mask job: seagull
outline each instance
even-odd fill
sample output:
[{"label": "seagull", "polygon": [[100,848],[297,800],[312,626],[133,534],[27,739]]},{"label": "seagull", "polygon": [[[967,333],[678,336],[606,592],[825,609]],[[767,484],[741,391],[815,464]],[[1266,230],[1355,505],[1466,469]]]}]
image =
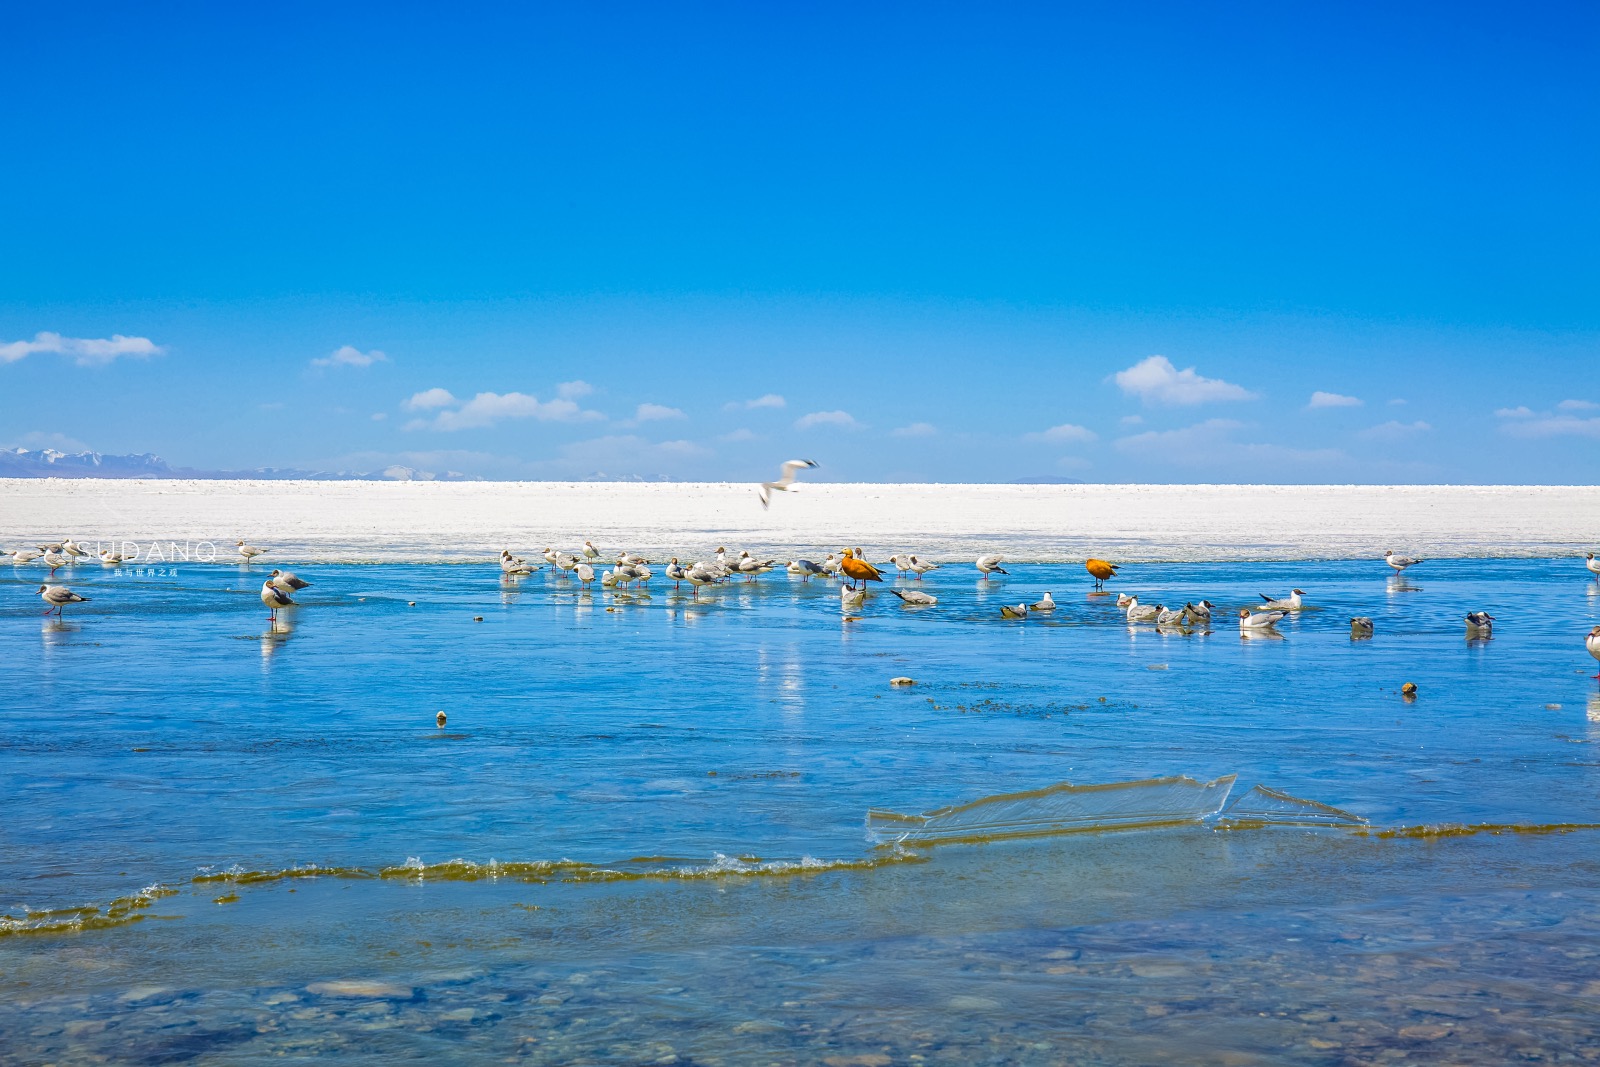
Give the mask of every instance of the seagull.
[{"label": "seagull", "polygon": [[677,557],[672,557],[669,563],[664,569],[665,577],[673,581],[675,588],[679,588],[682,581],[686,579],[686,570],[680,565]]},{"label": "seagull", "polygon": [[558,554],[556,550],[548,546],[542,554],[547,563],[551,565],[556,565]]},{"label": "seagull", "polygon": [[1352,639],[1372,638],[1374,631],[1373,620],[1369,617],[1351,617],[1350,622]]},{"label": "seagull", "polygon": [[851,610],[861,607],[864,603],[866,596],[866,590],[864,586],[858,589],[851,586],[841,585],[840,590],[841,610]]},{"label": "seagull", "polygon": [[11,558],[13,565],[24,565],[33,561],[41,557],[43,553],[39,551],[28,549],[18,549],[6,554]]},{"label": "seagull", "polygon": [[857,559],[850,548],[843,549],[839,565],[841,572],[854,583],[859,582],[864,583],[870,581],[881,582],[882,578],[877,568],[863,559]]},{"label": "seagull", "polygon": [[1303,606],[1302,598],[1305,592],[1299,589],[1293,589],[1289,597],[1282,599],[1276,599],[1264,594],[1260,594],[1261,598],[1265,603],[1261,606],[1262,610],[1300,611]]},{"label": "seagull", "polygon": [[615,569],[604,572],[601,578],[601,583],[603,587],[612,588],[618,585],[620,577],[617,571]]},{"label": "seagull", "polygon": [[592,541],[586,540],[583,547],[582,552],[585,558],[592,560],[600,558],[600,552],[592,543]]},{"label": "seagull", "polygon": [[41,585],[38,592],[40,597],[50,606],[44,614],[54,613],[60,615],[66,604],[88,602],[89,598],[83,597],[62,586]]},{"label": "seagull", "polygon": [[768,508],[770,503],[770,494],[775,491],[788,491],[794,483],[798,470],[815,468],[820,465],[814,460],[791,460],[782,463],[780,478],[774,482],[763,482],[759,491],[763,508]]},{"label": "seagull", "polygon": [[98,559],[105,565],[119,565],[124,561],[122,556],[110,550],[105,550],[100,553]]},{"label": "seagull", "polygon": [[282,592],[291,593],[308,587],[312,584],[299,578],[291,572],[274,569],[268,579],[269,583]]},{"label": "seagull", "polygon": [[[1585,640],[1586,647],[1590,654],[1598,661],[1600,661],[1600,626],[1596,626],[1590,631]],[[1600,679],[1600,674],[1596,674],[1595,678]]]},{"label": "seagull", "polygon": [[594,580],[595,573],[593,567],[584,561],[576,564],[574,569],[581,583],[586,585]]},{"label": "seagull", "polygon": [[1210,623],[1213,605],[1207,600],[1202,600],[1198,604],[1190,603],[1185,604],[1184,613],[1187,619],[1191,624],[1204,626]]},{"label": "seagull", "polygon": [[910,607],[923,607],[935,605],[937,601],[937,597],[918,590],[903,591],[892,587],[890,591]]},{"label": "seagull", "polygon": [[914,573],[912,563],[912,558],[908,554],[898,553],[890,557],[889,562],[895,566],[897,571],[897,577],[903,578],[909,573]]},{"label": "seagull", "polygon": [[1095,580],[1094,588],[1099,589],[1103,588],[1103,582],[1116,574],[1118,566],[1097,558],[1090,558],[1085,563],[1085,568]]},{"label": "seagull", "polygon": [[295,602],[290,597],[288,593],[274,585],[270,578],[264,582],[260,592],[260,597],[263,603],[270,608],[270,621],[275,623],[278,609],[285,606],[294,606]]},{"label": "seagull", "polygon": [[60,546],[62,551],[69,557],[84,557],[90,555],[81,546],[77,544],[70,538],[67,538],[62,541]]},{"label": "seagull", "polygon": [[1136,601],[1136,597],[1132,595],[1123,593],[1117,594],[1116,606],[1120,609],[1125,610]]},{"label": "seagull", "polygon": [[43,554],[42,558],[44,563],[51,568],[51,576],[61,567],[70,563],[70,559],[61,553],[56,546],[50,546]]},{"label": "seagull", "polygon": [[975,562],[976,567],[981,571],[986,579],[992,572],[1003,574],[1009,573],[999,566],[1003,559],[1002,555],[985,555],[977,558]]},{"label": "seagull", "polygon": [[508,549],[503,549],[500,559],[500,564],[503,574],[509,577],[519,577],[529,575],[535,572],[538,568],[528,564],[522,559],[513,556]]},{"label": "seagull", "polygon": [[830,575],[836,575],[839,571],[839,561],[833,553],[829,553],[820,566],[823,573]]},{"label": "seagull", "polygon": [[641,566],[649,563],[649,559],[636,555],[623,552],[617,556],[617,563],[632,566]]},{"label": "seagull", "polygon": [[654,576],[652,571],[647,566],[639,565],[630,567],[634,580],[643,583],[647,583]]},{"label": "seagull", "polygon": [[940,568],[940,564],[922,561],[915,555],[910,555],[911,569],[919,581],[929,571]]},{"label": "seagull", "polygon": [[1384,554],[1385,561],[1398,573],[1409,567],[1425,561],[1421,559],[1414,559],[1409,557],[1396,555],[1390,550],[1386,550]]},{"label": "seagull", "polygon": [[1156,624],[1158,628],[1169,628],[1182,625],[1186,618],[1186,609],[1169,609],[1158,605]]},{"label": "seagull", "polygon": [[556,565],[564,574],[569,574],[575,569],[578,564],[577,558],[558,551],[557,554]]},{"label": "seagull", "polygon": [[703,586],[718,584],[723,579],[713,567],[709,565],[697,563],[685,573],[685,580],[689,581],[693,587],[694,599],[698,600],[698,589]]},{"label": "seagull", "polygon": [[1595,575],[1595,580],[1600,583],[1600,559],[1597,559],[1595,553],[1589,552],[1586,558],[1586,567],[1588,571]]},{"label": "seagull", "polygon": [[1130,601],[1126,608],[1126,620],[1131,624],[1146,621],[1153,621],[1162,609],[1161,605],[1140,605],[1135,597],[1130,597]]},{"label": "seagull", "polygon": [[248,566],[255,556],[266,553],[268,550],[248,545],[244,540],[237,541],[237,552],[244,560]]},{"label": "seagull", "polygon": [[737,562],[737,571],[746,576],[748,581],[752,581],[758,576],[768,572],[777,561],[773,560],[760,561],[750,556],[749,552],[746,550],[741,552],[741,556]]},{"label": "seagull", "polygon": [[1468,637],[1477,636],[1492,636],[1493,617],[1486,612],[1476,611],[1465,616]]},{"label": "seagull", "polygon": [[1264,611],[1253,613],[1247,608],[1241,608],[1239,614],[1239,624],[1241,632],[1271,629],[1287,615],[1285,611]]},{"label": "seagull", "polygon": [[1043,613],[1049,613],[1054,611],[1057,605],[1053,599],[1051,593],[1047,591],[1039,602],[1030,605],[1030,610],[1034,612]]},{"label": "seagull", "polygon": [[821,566],[811,561],[803,559],[797,559],[789,563],[786,569],[791,574],[797,574],[801,576],[802,580],[808,582],[812,576],[825,576],[826,573]]},{"label": "seagull", "polygon": [[1014,606],[1001,606],[1001,617],[1005,619],[1021,619],[1025,618],[1028,612],[1028,606],[1024,603],[1020,603]]}]

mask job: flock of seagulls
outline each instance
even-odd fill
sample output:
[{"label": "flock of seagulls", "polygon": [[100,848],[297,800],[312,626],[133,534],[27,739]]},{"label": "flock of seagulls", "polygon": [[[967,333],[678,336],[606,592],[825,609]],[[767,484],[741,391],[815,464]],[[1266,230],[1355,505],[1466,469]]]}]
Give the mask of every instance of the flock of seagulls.
[{"label": "flock of seagulls", "polygon": [[[661,571],[676,589],[687,583],[698,601],[700,589],[740,578],[749,583],[781,567],[785,573],[806,582],[816,579],[839,581],[841,606],[848,611],[864,605],[870,583],[884,583],[884,569],[868,560],[860,548],[845,548],[819,562],[799,558],[785,562],[756,557],[746,550],[733,557],[720,545],[711,558],[686,564],[674,556]],[[655,576],[650,559],[623,551],[605,571],[600,550],[588,539],[575,554],[547,547],[542,554],[545,564],[532,563],[506,549],[499,556],[503,578],[513,582],[552,566],[565,578],[571,576],[586,587],[598,579],[603,587],[623,593],[646,584]],[[1115,602],[1129,625],[1153,624],[1158,630],[1184,632],[1209,631],[1215,606],[1208,600],[1186,602],[1181,608],[1142,603],[1135,594],[1119,594]],[[66,537],[58,542],[3,553],[17,568],[37,562],[49,568],[52,577],[61,568],[93,560],[107,566],[123,564],[124,558],[111,549],[92,554],[84,545]],[[1260,593],[1261,603],[1238,608],[1237,621],[1241,635],[1270,634],[1283,619],[1306,608],[1306,592],[1296,587],[1283,597]],[[311,584],[284,570],[273,569],[264,581],[259,594],[274,624],[281,608],[296,606],[293,595]],[[1000,617],[1008,621],[1050,615],[1058,608],[1051,592],[1045,592],[1040,600],[1001,606]],[[90,602],[67,587],[46,582],[37,589],[50,614],[61,616],[68,605]],[[925,574],[942,566],[899,552],[887,561],[901,580],[920,581]],[[794,460],[784,464],[779,481],[761,484],[764,507],[771,491],[788,491],[798,470],[818,466],[813,460]],[[888,588],[909,609],[936,607],[938,598],[920,588]],[[1465,615],[1468,639],[1491,638],[1495,619],[1483,610]],[[1118,574],[1118,565],[1093,557],[1084,563],[1097,591]],[[1001,554],[982,554],[973,562],[983,581],[1006,574]],[[1383,561],[1398,574],[1425,561],[1385,551]],[[1352,639],[1371,638],[1376,630],[1370,616],[1350,618]],[[269,550],[238,540],[235,550],[246,567]],[[1600,625],[1585,637],[1586,650],[1600,662]],[[1585,567],[1600,584],[1600,561],[1592,551],[1585,556]]]}]

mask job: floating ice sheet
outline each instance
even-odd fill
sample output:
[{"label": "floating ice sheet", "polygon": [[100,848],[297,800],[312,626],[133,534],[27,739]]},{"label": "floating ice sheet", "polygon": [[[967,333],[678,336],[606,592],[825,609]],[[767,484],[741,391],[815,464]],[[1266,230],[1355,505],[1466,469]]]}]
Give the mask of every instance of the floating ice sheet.
[{"label": "floating ice sheet", "polygon": [[1220,828],[1247,828],[1259,826],[1322,826],[1360,828],[1367,826],[1367,820],[1351,813],[1319,802],[1300,798],[1257,784],[1236,799],[1223,810],[1216,824]]},{"label": "floating ice sheet", "polygon": [[877,841],[913,844],[982,840],[1181,824],[1198,824],[1219,814],[1237,777],[1230,774],[1205,783],[1185,776],[1158,778],[1119,783],[1080,785],[1062,783],[1038,790],[993,796],[919,815],[907,815],[876,809],[867,812],[868,835]]}]

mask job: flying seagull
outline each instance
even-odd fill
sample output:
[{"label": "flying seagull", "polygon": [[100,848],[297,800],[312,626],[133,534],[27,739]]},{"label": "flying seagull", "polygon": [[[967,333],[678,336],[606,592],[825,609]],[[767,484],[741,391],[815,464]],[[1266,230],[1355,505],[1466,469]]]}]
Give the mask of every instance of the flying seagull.
[{"label": "flying seagull", "polygon": [[761,483],[760,494],[763,509],[768,508],[770,504],[770,494],[775,491],[788,491],[793,484],[798,470],[819,467],[815,460],[790,460],[782,464],[780,477],[777,481]]}]

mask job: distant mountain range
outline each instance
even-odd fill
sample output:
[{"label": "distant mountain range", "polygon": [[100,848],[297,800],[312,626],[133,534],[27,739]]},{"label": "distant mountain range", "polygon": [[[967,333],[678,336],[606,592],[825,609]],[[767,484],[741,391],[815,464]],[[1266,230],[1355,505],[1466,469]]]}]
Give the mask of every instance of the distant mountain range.
[{"label": "distant mountain range", "polygon": [[339,480],[452,481],[481,480],[472,476],[453,471],[437,473],[396,465],[375,472],[323,471],[276,468],[258,468],[250,470],[204,470],[173,467],[155,454],[104,455],[94,452],[66,453],[51,449],[15,449],[0,449],[0,478],[195,479]]}]

